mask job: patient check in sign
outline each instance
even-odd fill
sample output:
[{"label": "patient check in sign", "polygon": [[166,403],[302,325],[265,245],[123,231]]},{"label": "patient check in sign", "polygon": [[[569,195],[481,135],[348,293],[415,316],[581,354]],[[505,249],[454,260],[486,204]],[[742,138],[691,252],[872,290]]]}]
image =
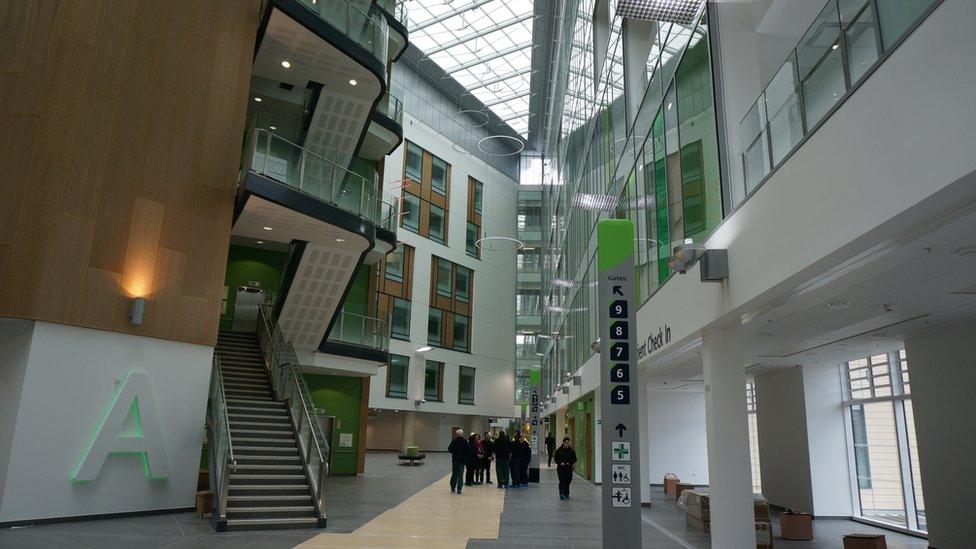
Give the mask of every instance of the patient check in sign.
[{"label": "patient check in sign", "polygon": [[634,234],[632,221],[612,219],[600,221],[598,225],[598,289],[600,310],[601,366],[602,474],[603,548],[641,547],[641,536],[639,446],[637,373],[636,366],[638,355],[635,339],[633,272],[633,250]]}]

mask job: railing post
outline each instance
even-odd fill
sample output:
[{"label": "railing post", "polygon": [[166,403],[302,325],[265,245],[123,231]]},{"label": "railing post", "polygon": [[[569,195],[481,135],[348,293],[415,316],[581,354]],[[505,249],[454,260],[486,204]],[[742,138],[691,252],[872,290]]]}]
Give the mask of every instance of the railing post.
[{"label": "railing post", "polygon": [[[264,157],[264,165],[262,171],[263,174],[268,174],[268,164],[270,156],[270,148],[272,136],[269,131],[267,135],[266,145],[266,149]],[[263,129],[258,131],[263,132]]]}]

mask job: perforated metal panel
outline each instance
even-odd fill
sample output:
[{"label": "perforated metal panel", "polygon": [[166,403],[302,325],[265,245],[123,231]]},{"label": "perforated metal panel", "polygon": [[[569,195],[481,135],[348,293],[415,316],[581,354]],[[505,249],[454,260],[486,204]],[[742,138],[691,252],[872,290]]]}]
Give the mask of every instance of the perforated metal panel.
[{"label": "perforated metal panel", "polygon": [[687,24],[692,22],[704,2],[703,0],[618,0],[616,12],[617,16],[627,18]]}]

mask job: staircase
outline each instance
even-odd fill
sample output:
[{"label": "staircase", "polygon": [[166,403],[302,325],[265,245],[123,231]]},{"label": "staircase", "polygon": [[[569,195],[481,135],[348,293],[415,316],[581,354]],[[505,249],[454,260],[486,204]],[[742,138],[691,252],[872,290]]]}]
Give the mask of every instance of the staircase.
[{"label": "staircase", "polygon": [[320,525],[289,410],[285,402],[276,400],[270,379],[266,370],[256,334],[220,331],[215,355],[219,358],[232,450],[237,467],[228,472],[226,511],[226,530],[313,528]]}]

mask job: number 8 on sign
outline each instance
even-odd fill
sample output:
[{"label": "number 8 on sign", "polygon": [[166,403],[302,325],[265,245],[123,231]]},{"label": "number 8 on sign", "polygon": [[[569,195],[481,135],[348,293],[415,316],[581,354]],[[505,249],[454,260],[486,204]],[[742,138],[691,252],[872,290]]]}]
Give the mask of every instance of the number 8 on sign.
[{"label": "number 8 on sign", "polygon": [[618,321],[611,324],[610,331],[610,339],[622,339],[626,340],[630,336],[628,335],[629,329],[628,322],[624,321]]}]

